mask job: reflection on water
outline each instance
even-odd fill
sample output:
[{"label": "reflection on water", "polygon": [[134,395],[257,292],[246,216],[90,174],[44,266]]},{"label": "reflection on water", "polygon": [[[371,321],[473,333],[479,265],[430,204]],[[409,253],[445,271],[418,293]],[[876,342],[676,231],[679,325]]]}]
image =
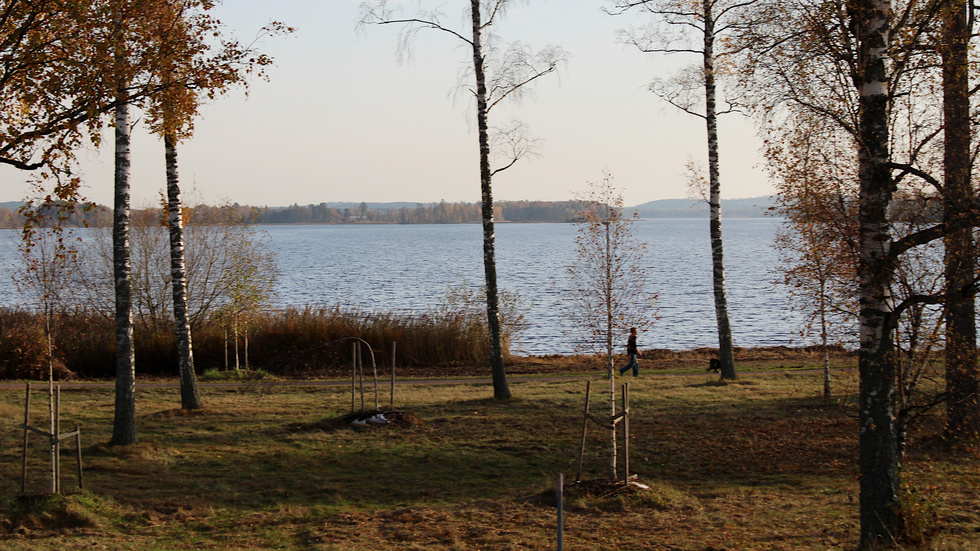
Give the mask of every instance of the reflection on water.
[{"label": "reflection on water", "polygon": [[[419,312],[438,305],[450,287],[465,281],[475,286],[483,283],[482,230],[479,224],[464,225],[267,226],[259,227],[268,233],[280,270],[278,297],[279,305],[344,304],[370,311]],[[707,219],[659,219],[639,221],[634,226],[634,234],[649,245],[644,264],[649,292],[658,294],[658,321],[641,336],[640,348],[686,349],[717,346]],[[513,354],[566,354],[576,352],[572,337],[578,334],[563,321],[561,299],[567,288],[566,268],[573,256],[576,227],[569,224],[497,224],[496,231],[499,288],[518,294],[527,305],[527,328],[512,346]],[[786,292],[770,285],[777,256],[770,246],[779,221],[770,219],[732,219],[724,221],[724,242],[730,316],[736,347],[799,343],[800,315],[789,311]],[[11,281],[11,265],[16,263],[16,238],[0,239],[0,254],[6,261],[0,273],[0,291],[4,305],[23,302]]]}]

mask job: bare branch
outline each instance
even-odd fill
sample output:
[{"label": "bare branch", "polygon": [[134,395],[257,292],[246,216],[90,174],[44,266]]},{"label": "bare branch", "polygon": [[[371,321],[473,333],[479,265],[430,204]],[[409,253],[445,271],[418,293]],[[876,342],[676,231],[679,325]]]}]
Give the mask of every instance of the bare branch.
[{"label": "bare branch", "polygon": [[488,111],[505,99],[510,98],[520,101],[529,90],[527,85],[543,76],[556,71],[560,65],[567,59],[567,55],[561,47],[549,46],[534,55],[528,46],[520,42],[516,42],[511,44],[505,53],[499,58],[495,58],[487,68],[489,78],[487,99],[488,103]]},{"label": "bare branch", "polygon": [[472,40],[460,32],[444,25],[441,21],[442,13],[437,10],[421,11],[413,17],[400,17],[401,8],[389,8],[387,0],[377,0],[373,2],[362,2],[359,7],[360,16],[357,25],[357,29],[362,29],[367,25],[386,25],[395,24],[404,26],[399,36],[399,56],[411,57],[411,46],[415,35],[422,29],[431,29],[449,34],[472,47]]},{"label": "bare branch", "polygon": [[908,164],[890,162],[886,165],[890,168],[902,171],[899,175],[895,177],[896,181],[900,180],[907,174],[912,174],[927,182],[941,192],[943,188],[943,184],[937,179],[931,175],[909,164]]},{"label": "bare branch", "polygon": [[525,157],[538,155],[539,140],[535,138],[529,138],[527,126],[519,121],[513,121],[508,127],[495,127],[490,129],[491,133],[490,139],[492,151],[496,157],[505,159],[505,165],[492,170],[491,175],[492,176],[509,168]]}]

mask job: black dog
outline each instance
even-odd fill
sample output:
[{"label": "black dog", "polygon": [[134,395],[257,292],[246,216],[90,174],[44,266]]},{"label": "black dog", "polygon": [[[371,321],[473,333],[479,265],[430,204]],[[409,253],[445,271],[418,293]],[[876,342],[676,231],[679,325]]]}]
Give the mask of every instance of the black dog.
[{"label": "black dog", "polygon": [[716,373],[720,373],[721,368],[721,364],[719,359],[715,358],[711,358],[709,362],[709,366],[707,371],[712,371]]}]

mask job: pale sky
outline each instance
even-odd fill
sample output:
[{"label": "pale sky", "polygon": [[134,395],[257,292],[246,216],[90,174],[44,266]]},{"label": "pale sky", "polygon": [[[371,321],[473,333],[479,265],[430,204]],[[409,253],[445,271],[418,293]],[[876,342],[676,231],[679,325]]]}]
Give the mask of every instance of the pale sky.
[{"label": "pale sky", "polygon": [[[264,206],[346,201],[479,202],[478,147],[470,95],[453,97],[459,69],[472,59],[456,38],[433,30],[419,33],[411,59],[398,62],[398,26],[371,26],[358,33],[355,27],[361,0],[226,0],[216,11],[230,33],[247,43],[270,19],[298,28],[294,36],[266,39],[260,49],[276,57],[267,82],[254,81],[248,97],[238,89],[204,107],[193,138],[179,148],[179,173],[184,190],[196,188],[201,199]],[[494,200],[565,200],[610,172],[629,206],[653,200],[688,197],[684,165],[691,159],[706,163],[704,120],[675,111],[646,90],[651,78],[677,67],[685,59],[656,57],[617,43],[616,31],[642,22],[636,15],[612,17],[600,11],[606,0],[532,0],[493,26],[504,42],[520,40],[536,49],[551,44],[563,47],[571,56],[563,70],[538,81],[531,98],[492,112],[490,124],[503,125],[516,118],[527,124],[531,135],[541,139],[539,157],[527,159],[494,177]],[[720,148],[723,198],[753,197],[773,193],[757,150],[760,143],[751,124],[734,114],[720,120]],[[165,186],[163,144],[138,124],[133,141],[133,204],[140,207],[153,203]],[[87,199],[112,205],[112,139],[107,139],[101,151],[82,152]],[[21,200],[26,195],[23,172],[0,166],[0,201]],[[447,23],[458,23],[465,35],[467,2],[460,0],[423,0],[424,5],[443,5]],[[390,2],[412,12],[414,1]]]}]

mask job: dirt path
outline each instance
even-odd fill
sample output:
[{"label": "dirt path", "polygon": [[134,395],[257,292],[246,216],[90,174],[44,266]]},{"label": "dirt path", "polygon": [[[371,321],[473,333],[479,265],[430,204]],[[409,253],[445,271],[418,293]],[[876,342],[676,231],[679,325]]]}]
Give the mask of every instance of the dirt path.
[{"label": "dirt path", "polygon": [[[352,383],[348,380],[284,380],[264,381],[260,380],[244,381],[198,382],[200,388],[235,388],[251,384],[259,384],[270,387],[337,386],[347,386]],[[394,381],[396,386],[415,385],[458,385],[462,384],[485,385],[493,384],[490,378],[407,378]],[[596,377],[586,375],[544,375],[540,376],[522,376],[510,377],[508,383],[519,384],[523,382],[560,382],[592,379]],[[64,389],[91,389],[114,388],[116,384],[112,381],[63,381],[54,383]],[[823,370],[806,368],[762,371],[741,372],[740,377],[762,376],[780,374],[798,374],[817,373]],[[705,377],[705,372],[676,373],[649,372],[641,375],[642,378]],[[157,380],[146,382],[137,382],[136,388],[179,388],[179,380]],[[20,389],[25,387],[26,382],[0,382],[0,390]],[[378,383],[380,387],[390,385],[390,379],[379,378]],[[31,382],[32,388],[36,389],[46,386],[47,382]],[[835,371],[854,368],[834,368]]]}]

